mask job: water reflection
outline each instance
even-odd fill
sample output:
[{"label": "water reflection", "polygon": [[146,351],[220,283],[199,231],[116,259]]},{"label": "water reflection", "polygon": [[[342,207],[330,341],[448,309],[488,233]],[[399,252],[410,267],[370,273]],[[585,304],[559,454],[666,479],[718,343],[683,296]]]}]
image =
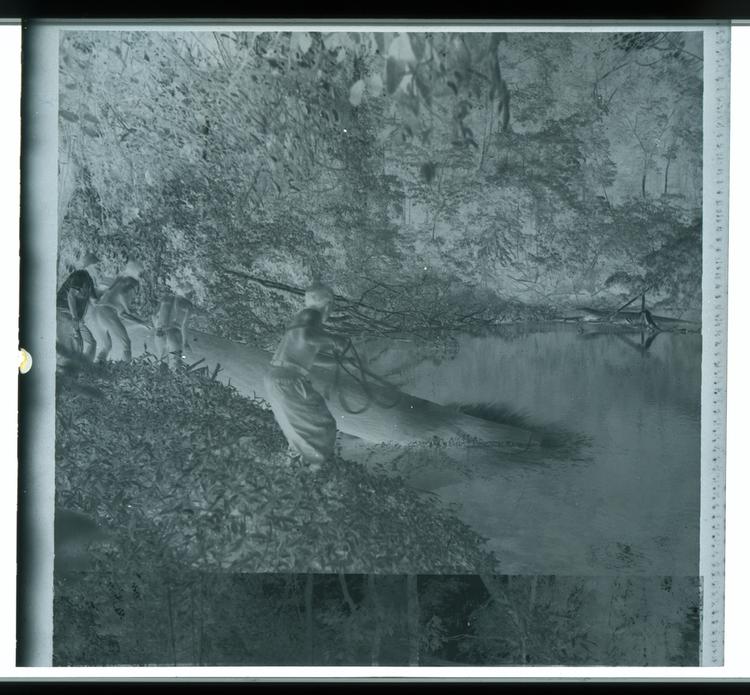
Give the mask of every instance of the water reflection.
[{"label": "water reflection", "polygon": [[398,379],[409,393],[440,403],[500,404],[530,415],[535,420],[587,435],[591,443],[586,460],[553,460],[531,463],[520,457],[512,460],[489,450],[423,451],[423,465],[407,472],[413,485],[432,490],[456,507],[458,514],[486,537],[501,561],[501,571],[510,574],[696,574],[698,567],[700,452],[700,334],[663,333],[656,336],[617,332],[579,332],[575,326],[540,326],[532,329],[513,327],[497,335],[483,337],[459,336],[450,354],[435,357],[434,346],[406,342],[372,343],[366,346],[371,367]]}]

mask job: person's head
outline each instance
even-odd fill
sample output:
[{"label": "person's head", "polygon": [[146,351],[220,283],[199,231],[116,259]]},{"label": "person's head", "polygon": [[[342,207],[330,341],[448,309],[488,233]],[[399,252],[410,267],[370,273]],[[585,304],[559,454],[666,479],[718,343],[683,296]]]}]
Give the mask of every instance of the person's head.
[{"label": "person's head", "polygon": [[121,274],[125,276],[131,277],[135,279],[139,279],[144,269],[143,265],[139,261],[133,260],[129,260]]},{"label": "person's head", "polygon": [[329,315],[333,305],[334,295],[331,289],[324,285],[320,284],[316,284],[306,290],[305,295],[305,306],[320,311],[324,321]]},{"label": "person's head", "polygon": [[93,266],[99,263],[100,259],[94,254],[90,252],[86,252],[79,260],[79,268],[84,269],[89,269]]}]

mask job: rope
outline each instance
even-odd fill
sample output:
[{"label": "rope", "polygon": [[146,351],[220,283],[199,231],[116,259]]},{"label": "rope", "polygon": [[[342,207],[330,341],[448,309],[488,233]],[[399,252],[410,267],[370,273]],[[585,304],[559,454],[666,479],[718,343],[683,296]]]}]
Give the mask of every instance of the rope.
[{"label": "rope", "polygon": [[[355,415],[363,413],[374,403],[382,408],[389,409],[395,407],[401,397],[401,393],[391,384],[386,380],[367,370],[362,363],[361,357],[350,339],[342,352],[334,352],[334,357],[337,365],[332,388],[338,391],[339,401],[342,407],[347,413]],[[352,407],[347,401],[343,391],[339,386],[342,371],[359,385],[366,399],[365,404],[359,408]],[[396,391],[396,398],[391,402],[385,402],[377,398],[368,380],[368,376],[374,381],[378,382],[387,387]],[[354,363],[359,371],[359,375],[353,373],[346,367],[345,358],[348,352],[352,353]]]}]

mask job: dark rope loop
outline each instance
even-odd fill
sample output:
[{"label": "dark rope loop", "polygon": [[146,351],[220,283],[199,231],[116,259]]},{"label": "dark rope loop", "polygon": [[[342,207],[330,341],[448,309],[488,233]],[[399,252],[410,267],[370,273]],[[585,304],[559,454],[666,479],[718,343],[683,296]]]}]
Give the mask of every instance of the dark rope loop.
[{"label": "dark rope loop", "polygon": [[[345,349],[339,353],[334,350],[334,354],[337,364],[333,386],[334,390],[338,391],[339,401],[342,407],[347,413],[355,415],[363,413],[370,407],[372,400],[371,394],[365,383],[361,381],[347,369],[343,361],[345,354],[353,347],[351,339],[349,340]],[[344,371],[356,381],[361,386],[366,398],[365,404],[361,408],[356,409],[350,406],[347,401],[342,390],[339,386],[341,371]]]},{"label": "dark rope loop", "polygon": [[[350,338],[343,352],[334,352],[337,365],[334,379],[333,388],[338,391],[340,404],[347,413],[356,415],[364,412],[374,403],[380,407],[388,409],[394,407],[402,396],[395,387],[384,379],[367,371],[362,363],[361,358]],[[340,379],[342,370],[359,385],[366,399],[365,405],[358,409],[354,408],[347,402],[343,392],[339,387]],[[391,402],[384,402],[378,399],[368,380],[368,375],[374,380],[396,391],[396,398]],[[346,354],[351,351],[353,355],[353,360],[359,372],[359,376],[350,371],[344,361]]]}]

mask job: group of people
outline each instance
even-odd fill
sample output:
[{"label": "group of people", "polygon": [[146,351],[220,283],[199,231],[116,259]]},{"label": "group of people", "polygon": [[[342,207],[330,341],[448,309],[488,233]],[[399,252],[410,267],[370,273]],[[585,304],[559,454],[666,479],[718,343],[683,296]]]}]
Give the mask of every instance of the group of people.
[{"label": "group of people", "polygon": [[[306,291],[304,309],[296,315],[285,331],[265,379],[266,393],[276,419],[288,441],[290,463],[300,462],[314,473],[333,457],[336,438],[336,423],[323,398],[312,386],[308,375],[314,363],[327,363],[332,358],[320,354],[327,349],[343,352],[350,341],[347,337],[327,331],[325,324],[333,307],[334,295],[329,288],[319,285]],[[91,254],[87,254],[74,272],[67,277],[57,295],[58,343],[90,360],[107,359],[113,340],[120,342],[125,358],[131,358],[131,342],[122,318],[137,318],[131,312],[132,291],[137,287],[143,267],[132,260],[108,287],[99,288],[90,272],[99,260]],[[63,574],[89,569],[92,560],[86,551],[91,545],[112,542],[115,535],[98,526],[94,520],[78,512],[58,508],[55,517],[55,571]],[[155,315],[154,327],[157,350],[177,359],[185,345],[185,328],[192,304],[182,293],[163,294]],[[183,283],[177,288],[186,294],[190,291]]]},{"label": "group of people", "polygon": [[[350,338],[330,331],[325,326],[333,308],[334,295],[330,288],[316,284],[305,292],[305,308],[297,314],[286,328],[265,378],[266,395],[275,417],[289,444],[290,457],[307,465],[314,472],[333,457],[336,438],[336,421],[330,412],[323,396],[314,389],[310,380],[310,371],[314,364],[328,364],[334,361],[330,353],[345,352]],[[124,360],[132,360],[131,339],[123,319],[145,324],[131,309],[133,293],[138,286],[144,266],[132,259],[109,286],[99,287],[91,274],[99,259],[89,252],[63,283],[57,294],[57,341],[66,351],[78,353],[91,362],[107,360],[114,343],[119,345]],[[163,294],[153,318],[154,341],[158,357],[164,357],[173,368],[182,358],[186,345],[186,325],[192,309],[187,285],[179,284],[176,292],[168,291]]]},{"label": "group of people", "polygon": [[[142,263],[130,259],[110,285],[99,285],[92,275],[100,261],[93,253],[86,253],[77,265],[76,269],[67,277],[57,292],[57,342],[63,352],[79,355],[88,362],[100,362],[108,360],[113,345],[119,346],[124,361],[132,360],[132,342],[126,326],[128,321],[149,325],[147,321],[139,318],[132,310],[133,295],[138,286],[144,269]],[[158,357],[167,359],[170,366],[174,366],[182,359],[186,344],[186,327],[192,305],[187,296],[189,289],[184,283],[180,283],[176,292],[164,291],[153,319],[154,339]]]}]

